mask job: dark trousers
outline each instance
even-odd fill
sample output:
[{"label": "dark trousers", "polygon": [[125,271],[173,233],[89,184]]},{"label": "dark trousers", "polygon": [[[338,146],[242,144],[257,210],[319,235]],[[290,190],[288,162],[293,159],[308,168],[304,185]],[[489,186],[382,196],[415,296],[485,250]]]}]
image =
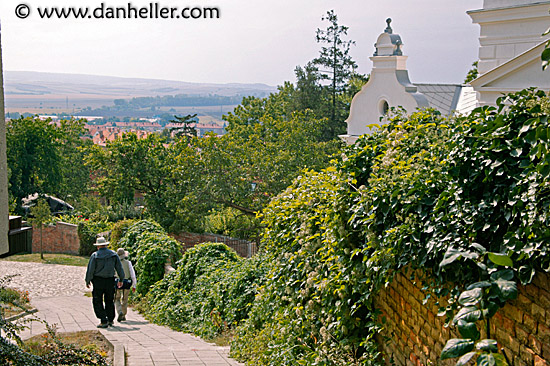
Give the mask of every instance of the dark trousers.
[{"label": "dark trousers", "polygon": [[95,277],[92,280],[93,287],[92,294],[92,298],[93,306],[96,317],[100,319],[102,323],[113,322],[115,317],[114,297],[115,293],[115,281],[114,277],[109,278]]}]

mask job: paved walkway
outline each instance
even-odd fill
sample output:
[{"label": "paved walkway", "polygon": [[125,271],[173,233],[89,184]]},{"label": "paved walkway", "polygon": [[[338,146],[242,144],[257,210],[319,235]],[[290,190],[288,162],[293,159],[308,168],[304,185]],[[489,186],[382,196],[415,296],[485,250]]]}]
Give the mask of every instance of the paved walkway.
[{"label": "paved walkway", "polygon": [[[99,322],[93,313],[91,298],[84,296],[84,292],[88,291],[83,283],[85,268],[79,267],[0,261],[0,274],[21,274],[12,280],[10,286],[29,290],[32,304],[39,310],[36,315],[50,324],[56,324],[59,332],[71,332],[83,330],[97,330],[96,326]],[[121,343],[125,345],[129,366],[155,366],[184,365],[188,366],[209,365],[242,365],[228,356],[229,348],[213,345],[189,334],[174,331],[168,328],[149,323],[139,314],[130,309],[127,315],[128,321],[121,323],[115,322],[115,326],[100,331],[112,343]],[[20,334],[25,338],[45,332],[44,326],[38,322],[32,322],[30,328]]]}]

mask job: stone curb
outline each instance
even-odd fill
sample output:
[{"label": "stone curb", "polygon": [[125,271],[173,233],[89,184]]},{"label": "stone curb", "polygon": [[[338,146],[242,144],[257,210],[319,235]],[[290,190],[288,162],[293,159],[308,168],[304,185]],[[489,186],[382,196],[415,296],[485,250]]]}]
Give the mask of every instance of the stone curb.
[{"label": "stone curb", "polygon": [[4,319],[4,321],[9,322],[11,322],[23,317],[36,313],[38,310],[35,308],[32,309],[27,311]]},{"label": "stone curb", "polygon": [[118,342],[114,342],[113,345],[114,349],[113,362],[113,366],[126,366],[125,350],[124,345]]}]

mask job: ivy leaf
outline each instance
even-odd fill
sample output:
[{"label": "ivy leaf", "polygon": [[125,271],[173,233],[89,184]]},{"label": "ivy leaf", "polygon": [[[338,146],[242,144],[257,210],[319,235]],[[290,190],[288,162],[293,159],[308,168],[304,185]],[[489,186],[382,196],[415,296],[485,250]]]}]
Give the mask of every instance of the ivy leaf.
[{"label": "ivy leaf", "polygon": [[462,319],[458,321],[457,327],[463,338],[476,340],[480,338],[480,333],[475,323],[471,322],[467,322]]},{"label": "ivy leaf", "polygon": [[481,354],[477,359],[477,365],[480,366],[496,366],[496,361],[493,355],[494,354],[488,353],[483,353],[485,354]]},{"label": "ivy leaf", "polygon": [[507,269],[503,270],[497,271],[491,274],[491,280],[495,281],[498,280],[507,280],[509,281],[513,279],[514,278],[514,274],[512,270],[510,269]]},{"label": "ivy leaf", "polygon": [[531,283],[532,280],[536,272],[534,268],[530,266],[521,266],[518,271],[518,276],[522,284],[525,285]]},{"label": "ivy leaf", "polygon": [[481,244],[477,243],[472,243],[470,246],[474,248],[480,252],[481,254],[485,254],[487,252],[485,248]]},{"label": "ivy leaf", "polygon": [[466,306],[462,308],[458,312],[453,319],[453,323],[457,325],[458,321],[462,320],[466,322],[474,322],[480,320],[482,317],[482,311],[476,307],[474,306]]},{"label": "ivy leaf", "polygon": [[458,259],[463,255],[463,252],[456,249],[452,247],[449,247],[445,253],[443,259],[439,265],[440,268],[443,267],[452,263]]},{"label": "ivy leaf", "polygon": [[493,354],[494,360],[495,358],[496,366],[509,366],[509,365],[506,360],[506,359],[503,354],[500,354],[496,353],[498,354]]},{"label": "ivy leaf", "polygon": [[498,352],[498,350],[497,341],[492,339],[483,339],[476,344],[476,349],[481,351],[490,352]]},{"label": "ivy leaf", "polygon": [[515,299],[517,296],[517,285],[515,281],[502,280],[498,279],[500,280],[495,281],[500,293],[500,298],[503,300]]},{"label": "ivy leaf", "polygon": [[475,288],[470,290],[462,292],[459,297],[458,302],[462,305],[474,305],[478,303],[482,296],[482,289],[480,288]]},{"label": "ivy leaf", "polygon": [[491,287],[491,283],[487,281],[481,281],[474,283],[467,286],[467,290],[469,290],[477,288],[482,288]]},{"label": "ivy leaf", "polygon": [[455,338],[447,341],[447,342],[441,353],[441,360],[453,358],[462,356],[468,352],[472,351],[474,347],[474,341],[469,339],[459,339]]},{"label": "ivy leaf", "polygon": [[474,356],[478,353],[474,351],[475,352],[471,352],[467,353],[458,359],[456,366],[463,366],[467,364],[472,358]]},{"label": "ivy leaf", "polygon": [[513,266],[513,262],[511,258],[504,254],[499,253],[495,253],[489,252],[488,255],[489,260],[490,260],[494,263],[501,266],[506,266],[511,267]]}]

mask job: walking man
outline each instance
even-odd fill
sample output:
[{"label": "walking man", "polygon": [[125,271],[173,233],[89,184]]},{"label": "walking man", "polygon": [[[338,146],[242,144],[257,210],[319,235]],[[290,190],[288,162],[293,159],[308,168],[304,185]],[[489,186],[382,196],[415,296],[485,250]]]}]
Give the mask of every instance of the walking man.
[{"label": "walking man", "polygon": [[[113,251],[107,248],[108,242],[102,237],[98,237],[95,244],[94,245],[99,249],[91,255],[88,265],[85,279],[87,288],[90,288],[90,282],[93,284],[92,297],[93,306],[96,317],[100,319],[101,323],[96,327],[101,328],[107,328],[110,324],[112,327],[115,316],[114,298],[115,292],[115,269],[120,278],[124,278],[124,271],[120,260],[117,254]],[[123,285],[120,282],[119,286]]]},{"label": "walking man", "polygon": [[126,321],[126,317],[127,311],[130,288],[135,291],[137,282],[135,272],[131,262],[128,258],[129,253],[124,248],[120,248],[117,250],[117,254],[120,258],[125,275],[121,281],[117,276],[118,282],[122,282],[122,287],[117,288],[115,296],[115,305],[118,316],[117,320],[120,322]]}]

